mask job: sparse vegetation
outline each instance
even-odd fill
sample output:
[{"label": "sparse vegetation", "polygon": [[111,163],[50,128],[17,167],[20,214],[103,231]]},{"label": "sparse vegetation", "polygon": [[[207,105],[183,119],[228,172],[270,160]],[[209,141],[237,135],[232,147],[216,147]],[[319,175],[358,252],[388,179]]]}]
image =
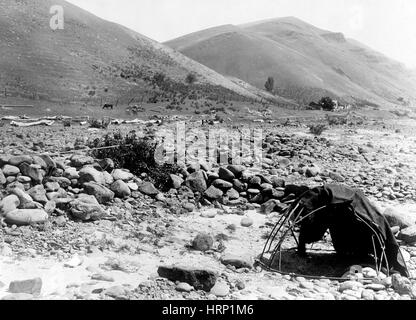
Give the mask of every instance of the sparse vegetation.
[{"label": "sparse vegetation", "polygon": [[136,133],[133,131],[128,134],[124,135],[120,132],[109,133],[102,137],[89,142],[88,145],[91,148],[100,148],[112,146],[118,146],[115,148],[102,149],[92,151],[92,156],[99,159],[104,159],[108,158],[113,160],[117,168],[122,168],[130,170],[134,174],[138,176],[144,173],[148,176],[150,181],[161,191],[166,191],[170,189],[170,174],[179,172],[179,166],[172,164],[166,164],[160,165],[156,162],[155,155],[157,148],[157,142],[151,138],[144,138],[138,137]]},{"label": "sparse vegetation", "polygon": [[189,73],[186,78],[186,83],[190,84],[194,84],[197,80],[197,76],[193,73]]},{"label": "sparse vegetation", "polygon": [[326,125],[322,124],[319,124],[315,125],[310,125],[309,127],[310,133],[311,133],[316,136],[320,136],[327,129]]},{"label": "sparse vegetation", "polygon": [[335,109],[335,105],[334,100],[329,97],[323,97],[319,102],[318,104],[322,107],[323,110],[328,111],[332,111]]},{"label": "sparse vegetation", "polygon": [[94,119],[89,120],[89,124],[91,128],[103,129],[107,129],[111,122],[112,121],[108,118],[104,118],[100,119],[92,118]]}]

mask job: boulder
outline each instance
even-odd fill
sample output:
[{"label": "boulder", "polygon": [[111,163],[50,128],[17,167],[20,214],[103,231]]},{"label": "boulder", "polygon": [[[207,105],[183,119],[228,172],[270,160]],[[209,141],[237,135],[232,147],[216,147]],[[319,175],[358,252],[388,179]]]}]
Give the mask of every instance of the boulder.
[{"label": "boulder", "polygon": [[253,188],[260,188],[260,186],[262,182],[261,178],[258,176],[254,176],[249,179],[249,186]]},{"label": "boulder", "polygon": [[401,230],[401,231],[398,237],[398,238],[408,244],[412,244],[416,243],[416,225],[414,225],[412,226]]},{"label": "boulder", "polygon": [[341,175],[338,173],[334,172],[330,172],[329,175],[329,177],[333,180],[337,182],[344,182],[345,180],[345,178]]},{"label": "boulder", "polygon": [[404,277],[399,274],[393,274],[392,277],[392,286],[395,291],[401,295],[406,295],[404,294],[412,295],[412,294],[414,290],[411,281],[407,278]]},{"label": "boulder", "polygon": [[102,217],[106,215],[106,213],[102,207],[98,204],[90,203],[82,201],[82,199],[78,199],[71,202],[71,206],[70,210],[73,216],[84,221],[94,220],[98,220],[102,218]]},{"label": "boulder", "polygon": [[186,186],[187,186],[193,191],[202,193],[206,191],[207,189],[206,179],[204,174],[203,171],[198,171],[189,175],[186,179]]},{"label": "boulder", "polygon": [[102,172],[104,179],[106,185],[111,185],[115,180],[111,174],[106,171],[104,171]]},{"label": "boulder", "polygon": [[84,183],[84,189],[85,193],[89,194],[94,196],[100,204],[104,204],[109,202],[113,200],[115,195],[114,192],[102,185],[95,182],[87,182],[89,183]]},{"label": "boulder", "polygon": [[210,199],[214,200],[218,200],[222,198],[224,193],[223,192],[223,191],[213,186],[210,186],[204,193],[205,196]]},{"label": "boulder", "polygon": [[20,169],[17,167],[12,165],[6,164],[2,169],[2,171],[5,176],[6,177],[11,176],[15,176],[20,173]]},{"label": "boulder", "polygon": [[236,179],[236,177],[233,172],[223,167],[220,167],[218,173],[220,179],[225,180],[231,182],[233,182],[234,179]]},{"label": "boulder", "polygon": [[2,154],[0,154],[0,167],[2,167],[7,164],[8,164],[11,157],[10,155]]},{"label": "boulder", "polygon": [[227,168],[228,170],[232,172],[237,179],[241,177],[242,173],[247,169],[244,166],[240,165],[229,165]]},{"label": "boulder", "polygon": [[46,182],[44,185],[45,188],[47,192],[55,192],[59,190],[60,188],[60,187],[59,183],[55,182]]},{"label": "boulder", "polygon": [[0,186],[6,184],[7,181],[5,176],[2,170],[0,168]]},{"label": "boulder", "polygon": [[218,275],[214,271],[198,269],[188,268],[190,267],[170,266],[160,266],[158,269],[158,275],[171,281],[175,282],[177,281],[187,283],[192,286],[197,290],[203,290],[209,292],[214,286],[217,280]]},{"label": "boulder", "polygon": [[[21,189],[16,188],[12,190],[12,193],[18,197],[20,202],[20,206],[25,208],[29,210],[29,206],[33,204],[33,200],[31,196]],[[32,209],[33,209],[37,207],[32,207]]]},{"label": "boulder", "polygon": [[13,211],[9,212],[5,215],[5,222],[11,225],[23,226],[33,224],[39,223],[43,223],[47,221],[49,217],[45,211],[41,209],[18,209]]},{"label": "boulder", "polygon": [[243,192],[247,190],[247,188],[246,184],[237,179],[234,179],[233,181],[233,185],[236,191],[241,192]]},{"label": "boulder", "polygon": [[28,193],[34,201],[38,202],[42,204],[45,204],[48,200],[46,196],[46,191],[43,186],[44,185],[37,185],[32,188],[28,190]]},{"label": "boulder", "polygon": [[13,166],[19,167],[22,163],[26,162],[27,164],[31,164],[33,163],[33,159],[31,156],[27,155],[21,155],[17,156],[13,156],[9,159],[8,163]]},{"label": "boulder", "polygon": [[57,163],[48,155],[47,154],[43,154],[43,155],[38,156],[43,160],[47,167],[47,169],[54,168],[58,167],[57,166]]},{"label": "boulder", "polygon": [[240,198],[240,196],[238,192],[234,189],[233,188],[229,190],[228,190],[226,194],[226,196],[227,196],[229,200],[236,200]]},{"label": "boulder", "polygon": [[218,188],[223,189],[230,189],[234,186],[233,185],[232,183],[221,179],[216,179],[218,180],[213,181],[212,185]]},{"label": "boulder", "polygon": [[34,155],[33,157],[32,155],[33,163],[34,164],[39,165],[41,169],[46,170],[48,169],[48,165],[47,164],[40,156]]},{"label": "boulder", "polygon": [[114,170],[115,166],[115,164],[113,160],[108,158],[104,159],[102,159],[98,161],[98,163],[102,169],[103,170],[110,173]]},{"label": "boulder", "polygon": [[401,230],[402,229],[403,229],[416,225],[416,214],[412,214],[403,210],[400,210],[395,208],[389,207],[383,213],[391,227],[399,226]]},{"label": "boulder", "polygon": [[144,194],[150,196],[155,196],[160,193],[158,189],[150,182],[144,182],[138,186],[139,191]]},{"label": "boulder", "polygon": [[94,159],[92,157],[83,155],[73,155],[70,160],[71,162],[71,166],[79,168],[85,166],[85,165],[89,165],[94,163]]},{"label": "boulder", "polygon": [[49,177],[48,180],[49,182],[58,183],[60,187],[64,189],[68,188],[72,184],[70,179],[63,177]]},{"label": "boulder", "polygon": [[131,191],[128,185],[122,180],[117,180],[112,184],[110,188],[114,192],[116,197],[121,198],[125,198],[130,196],[131,195]]},{"label": "boulder", "polygon": [[176,175],[172,174],[170,176],[173,188],[175,189],[179,189],[182,185],[184,182],[184,180],[180,177]]},{"label": "boulder", "polygon": [[321,172],[320,168],[316,167],[318,166],[314,166],[312,167],[308,167],[305,172],[306,177],[310,178],[318,176]]},{"label": "boulder", "polygon": [[20,202],[19,198],[15,195],[9,195],[0,201],[0,216],[4,216],[8,213],[15,210],[19,207],[20,203]]},{"label": "boulder", "polygon": [[64,170],[64,175],[67,179],[71,180],[74,179],[79,179],[79,174],[76,168],[72,167],[69,167]]},{"label": "boulder", "polygon": [[128,171],[126,170],[120,169],[116,169],[112,172],[112,176],[115,181],[117,180],[121,180],[125,182],[127,182],[133,179],[134,177],[134,175]]},{"label": "boulder", "polygon": [[267,215],[271,213],[275,210],[276,207],[279,202],[278,200],[272,200],[274,199],[270,200],[261,205],[261,210],[260,210],[262,214],[266,214]]},{"label": "boulder", "polygon": [[79,183],[82,184],[90,182],[94,182],[103,185],[105,184],[105,179],[103,173],[90,166],[88,166],[83,168],[78,172],[79,176]]},{"label": "boulder", "polygon": [[34,182],[38,184],[42,183],[44,176],[44,172],[39,165],[31,164],[31,165],[25,162],[21,164],[20,164],[19,168],[22,174],[31,178]]},{"label": "boulder", "polygon": [[270,179],[274,188],[284,188],[285,186],[285,180],[280,178],[277,176],[271,176]]}]

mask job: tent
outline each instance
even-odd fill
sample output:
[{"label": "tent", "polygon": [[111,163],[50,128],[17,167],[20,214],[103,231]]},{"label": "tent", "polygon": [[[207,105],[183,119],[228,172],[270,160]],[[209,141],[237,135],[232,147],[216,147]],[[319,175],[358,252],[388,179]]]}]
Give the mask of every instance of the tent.
[{"label": "tent", "polygon": [[[295,200],[282,216],[267,240],[260,262],[265,261],[267,256],[268,268],[272,269],[273,260],[281,258],[282,244],[290,234],[295,238],[299,255],[306,255],[306,245],[320,241],[328,230],[331,237],[333,246],[337,254],[343,257],[351,257],[358,258],[372,256],[377,272],[384,268],[390,273],[397,272],[404,276],[409,277],[409,273],[397,242],[386,219],[376,207],[367,199],[362,191],[339,185],[328,185],[307,190]],[[300,230],[297,238],[295,230]]]}]

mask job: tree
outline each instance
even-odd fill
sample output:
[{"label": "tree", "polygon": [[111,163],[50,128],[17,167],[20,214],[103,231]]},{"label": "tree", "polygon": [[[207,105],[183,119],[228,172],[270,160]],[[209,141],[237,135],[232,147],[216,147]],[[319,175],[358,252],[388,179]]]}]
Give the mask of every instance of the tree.
[{"label": "tree", "polygon": [[195,83],[197,80],[197,78],[195,74],[193,73],[189,73],[186,78],[186,83],[191,84]]},{"label": "tree", "polygon": [[265,84],[265,87],[268,92],[272,92],[274,89],[274,78],[272,77],[268,77],[268,78]]},{"label": "tree", "polygon": [[324,97],[319,101],[319,105],[321,105],[323,109],[323,110],[328,111],[333,111],[335,108],[335,104],[333,100],[329,97]]}]

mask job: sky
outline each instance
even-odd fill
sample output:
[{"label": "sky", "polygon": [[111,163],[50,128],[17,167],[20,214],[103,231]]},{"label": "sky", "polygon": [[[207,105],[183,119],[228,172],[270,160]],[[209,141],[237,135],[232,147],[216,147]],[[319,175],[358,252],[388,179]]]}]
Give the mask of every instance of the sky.
[{"label": "sky", "polygon": [[157,41],[162,42],[206,28],[227,24],[241,24],[266,19],[290,16],[294,16],[323,29],[344,33],[346,37],[355,39],[383,53],[392,58],[404,63],[409,67],[416,68],[416,1],[412,0],[66,0],[104,19],[121,24]]}]

